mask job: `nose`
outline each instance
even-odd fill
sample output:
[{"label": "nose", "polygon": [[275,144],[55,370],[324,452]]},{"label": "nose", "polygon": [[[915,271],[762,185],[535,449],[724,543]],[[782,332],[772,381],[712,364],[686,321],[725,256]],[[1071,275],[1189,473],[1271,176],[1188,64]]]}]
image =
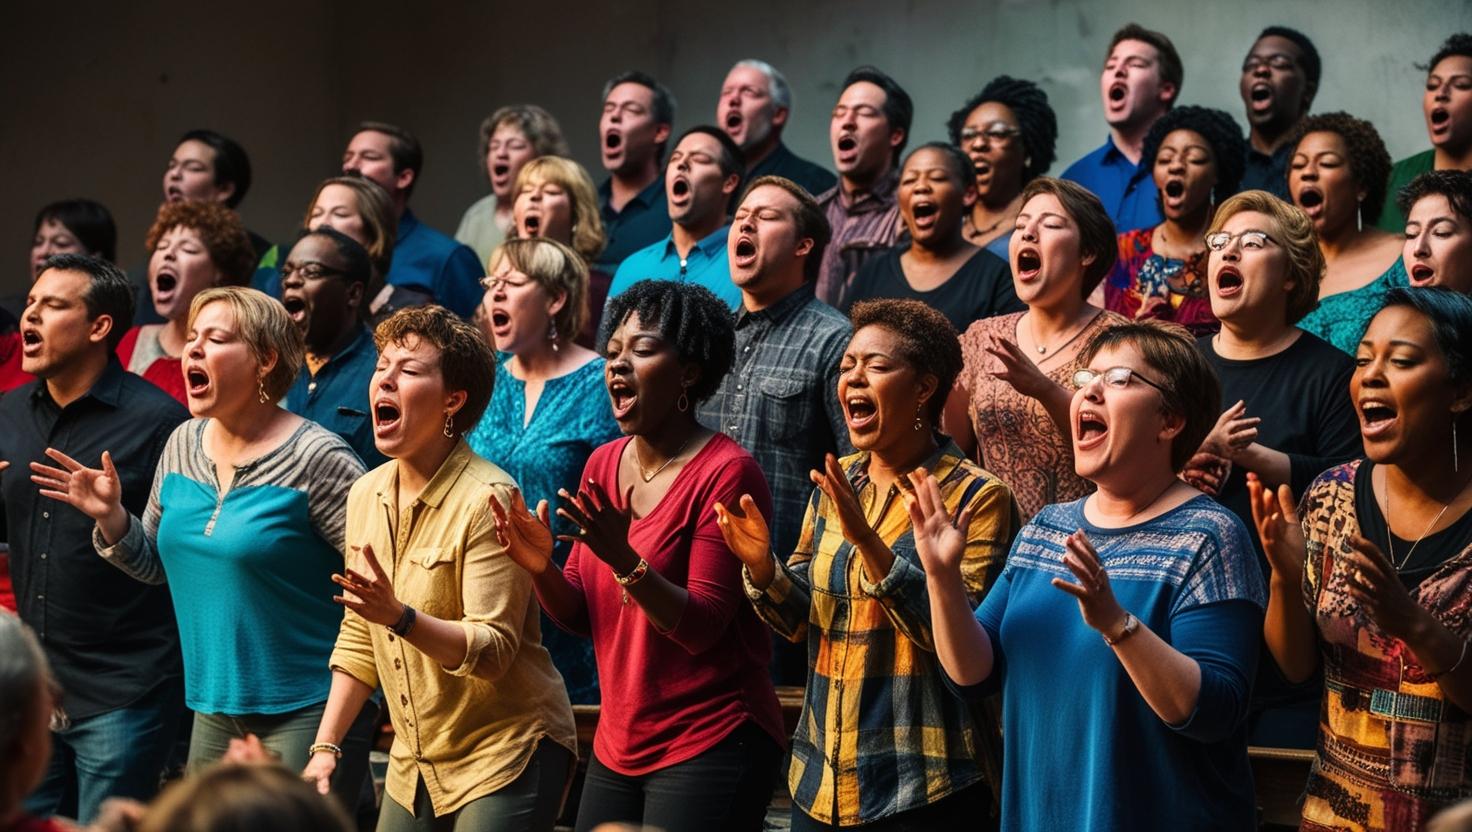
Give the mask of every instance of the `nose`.
[{"label": "nose", "polygon": [[1117,79],[1124,79],[1128,77],[1128,64],[1122,61],[1118,64],[1114,73],[1114,77]]},{"label": "nose", "polygon": [[752,215],[747,215],[737,221],[738,225],[738,230],[744,233],[755,233],[755,223]]},{"label": "nose", "polygon": [[1429,241],[1430,236],[1428,229],[1424,229],[1413,239],[1413,253],[1415,257],[1423,259],[1427,258],[1431,255]]},{"label": "nose", "polygon": [[1219,252],[1219,256],[1226,262],[1236,262],[1240,260],[1241,252],[1241,244],[1240,237],[1235,237],[1229,241],[1225,248]]},{"label": "nose", "polygon": [[204,351],[203,347],[204,341],[203,337],[197,335],[195,338],[186,343],[185,348],[185,355],[193,359],[200,360],[204,358]]},{"label": "nose", "polygon": [[1318,171],[1316,161],[1310,161],[1300,170],[1300,178],[1307,180],[1316,180]]},{"label": "nose", "polygon": [[1178,155],[1167,163],[1167,171],[1170,173],[1177,173],[1184,174],[1185,170],[1185,163],[1183,155]]},{"label": "nose", "polygon": [[1078,390],[1088,402],[1099,404],[1103,402],[1103,393],[1104,387],[1103,378],[1103,374],[1098,374]]},{"label": "nose", "polygon": [[1271,69],[1267,61],[1258,61],[1254,67],[1252,73],[1255,77],[1262,78],[1267,78],[1271,76]]},{"label": "nose", "polygon": [[283,289],[288,288],[296,288],[301,286],[305,283],[300,274],[300,270],[295,269],[291,270],[281,269],[281,285]]},{"label": "nose", "polygon": [[1436,91],[1435,100],[1441,102],[1446,102],[1450,100],[1451,84],[1449,81],[1443,81]]}]

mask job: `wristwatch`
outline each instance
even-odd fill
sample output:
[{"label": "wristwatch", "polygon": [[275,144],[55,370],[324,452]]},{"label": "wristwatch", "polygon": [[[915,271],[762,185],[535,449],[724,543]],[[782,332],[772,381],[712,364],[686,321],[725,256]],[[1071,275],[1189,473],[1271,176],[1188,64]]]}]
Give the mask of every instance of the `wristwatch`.
[{"label": "wristwatch", "polygon": [[1139,626],[1139,620],[1131,613],[1127,612],[1124,623],[1120,630],[1114,635],[1102,634],[1105,642],[1112,646],[1117,645],[1133,635],[1137,630]]}]

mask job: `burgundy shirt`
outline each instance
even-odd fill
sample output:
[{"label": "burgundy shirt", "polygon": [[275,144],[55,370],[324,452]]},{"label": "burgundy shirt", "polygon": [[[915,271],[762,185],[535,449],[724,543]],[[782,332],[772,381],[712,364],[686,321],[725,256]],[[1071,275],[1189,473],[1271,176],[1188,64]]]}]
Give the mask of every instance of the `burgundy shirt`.
[{"label": "burgundy shirt", "polygon": [[[745,722],[753,722],[786,747],[781,712],[769,674],[770,636],[744,595],[739,559],[727,547],[716,521],[713,502],[734,506],[744,492],[752,495],[764,516],[772,516],[769,489],[755,460],[731,438],[717,433],[680,471],[656,509],[631,523],[628,543],[662,577],[685,588],[690,595],[681,619],[669,633],[656,629],[633,599],[626,605],[611,570],[581,542],[574,545],[563,572],[569,583],[582,594],[582,604],[570,618],[552,617],[561,627],[592,638],[602,694],[601,712],[593,752],[610,770],[633,777],[683,762],[715,746]],[[583,476],[598,483],[620,508],[627,485],[618,481],[618,462],[630,436],[600,446],[587,461]]]}]

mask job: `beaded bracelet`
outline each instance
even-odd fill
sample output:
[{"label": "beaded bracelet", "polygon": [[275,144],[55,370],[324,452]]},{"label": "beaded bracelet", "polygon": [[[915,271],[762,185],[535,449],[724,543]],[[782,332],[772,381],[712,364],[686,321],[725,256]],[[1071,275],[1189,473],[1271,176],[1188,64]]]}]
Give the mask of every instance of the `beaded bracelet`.
[{"label": "beaded bracelet", "polygon": [[320,751],[326,751],[332,753],[335,758],[340,759],[343,754],[341,747],[333,743],[327,742],[318,742],[311,745],[308,750],[310,757]]}]

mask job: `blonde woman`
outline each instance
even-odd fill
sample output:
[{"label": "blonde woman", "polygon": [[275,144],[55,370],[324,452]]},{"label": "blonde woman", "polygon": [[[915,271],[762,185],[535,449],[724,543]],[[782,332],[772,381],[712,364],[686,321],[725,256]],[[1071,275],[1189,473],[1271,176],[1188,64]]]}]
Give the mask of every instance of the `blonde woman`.
[{"label": "blonde woman", "polygon": [[[392,260],[397,230],[397,221],[391,200],[382,187],[370,180],[358,177],[340,176],[326,179],[319,183],[305,211],[301,227],[309,231],[331,228],[355,240],[367,251],[373,266],[372,278],[366,288],[364,308],[375,312],[383,304],[373,305],[384,293],[385,280]],[[292,246],[275,246],[262,261],[252,285],[275,298],[282,297],[280,266],[284,264]]]},{"label": "blonde woman", "polygon": [[576,162],[555,156],[544,156],[527,163],[517,178],[514,208],[514,237],[551,239],[570,247],[580,255],[589,268],[586,302],[587,309],[581,329],[575,334],[578,345],[592,348],[612,276],[591,267],[605,248],[606,240],[595,186],[588,172]]},{"label": "blonde woman", "polygon": [[513,207],[520,170],[530,161],[546,156],[568,157],[570,152],[557,119],[542,107],[524,104],[503,106],[487,117],[480,126],[479,158],[482,175],[487,178],[491,192],[467,208],[454,235],[456,240],[472,248],[481,262],[486,262],[497,246],[508,237],[513,225]]}]

